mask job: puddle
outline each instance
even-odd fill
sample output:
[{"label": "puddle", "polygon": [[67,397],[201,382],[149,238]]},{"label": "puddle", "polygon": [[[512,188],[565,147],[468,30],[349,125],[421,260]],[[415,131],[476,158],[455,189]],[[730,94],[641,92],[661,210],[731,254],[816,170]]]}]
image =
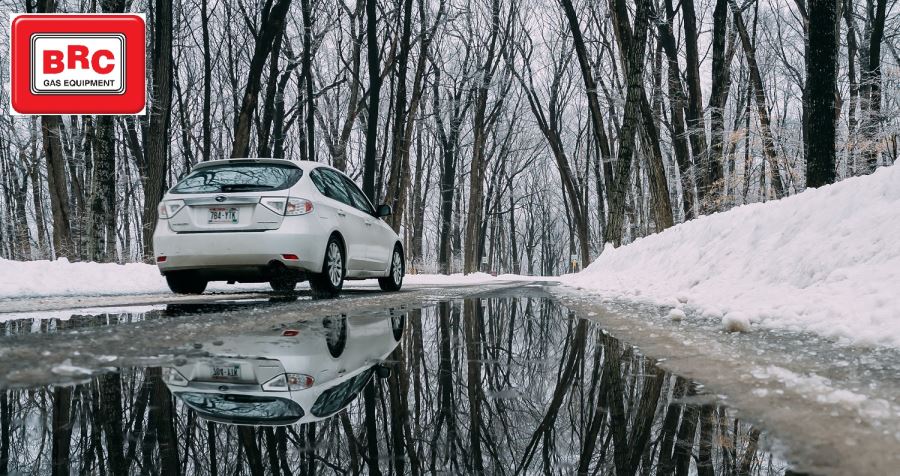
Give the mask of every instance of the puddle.
[{"label": "puddle", "polygon": [[[167,366],[114,368],[116,360],[54,367],[55,378],[65,377],[72,384],[0,389],[0,473],[306,474],[323,473],[568,474],[736,474],[777,475],[789,473],[788,463],[768,450],[777,447],[762,430],[739,419],[734,411],[703,392],[703,387],[662,370],[635,349],[611,337],[592,321],[578,319],[549,299],[520,297],[472,299],[445,302],[421,309],[355,313],[283,322],[257,330],[216,336],[195,345],[196,356],[163,359]],[[209,310],[183,307],[151,310],[130,319],[158,319]],[[93,319],[102,326],[120,319],[104,313]]]},{"label": "puddle", "polygon": [[207,313],[238,311],[242,309],[256,309],[267,306],[294,302],[304,298],[298,295],[285,295],[265,298],[253,298],[230,300],[208,301],[129,306],[94,307],[63,310],[0,313],[0,336],[9,336],[39,333],[52,333],[60,331],[71,331],[123,324],[131,324],[159,319]]}]

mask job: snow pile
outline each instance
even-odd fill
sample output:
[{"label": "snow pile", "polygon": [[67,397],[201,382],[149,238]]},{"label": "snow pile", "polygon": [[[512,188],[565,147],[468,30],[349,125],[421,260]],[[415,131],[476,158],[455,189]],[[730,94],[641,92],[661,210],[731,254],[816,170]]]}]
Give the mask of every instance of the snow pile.
[{"label": "snow pile", "polygon": [[169,292],[165,280],[160,274],[156,266],[142,263],[130,263],[122,265],[111,263],[104,264],[89,262],[69,262],[65,257],[55,261],[13,261],[0,259],[0,298],[13,298],[37,296],[92,295],[110,295]]},{"label": "snow pile", "polygon": [[728,319],[722,326],[729,327],[736,321],[765,327],[812,331],[826,336],[845,337],[855,343],[900,346],[900,166],[883,167],[871,176],[852,178],[831,186],[813,189],[780,201],[749,205],[682,224],[618,249],[608,249],[583,272],[561,278],[566,285],[597,291],[603,295],[693,310],[703,316]]},{"label": "snow pile", "polygon": [[[70,262],[63,258],[55,261],[13,261],[0,259],[0,299],[60,296],[84,296],[170,293],[165,280],[154,265],[140,263],[116,264],[112,263]],[[458,274],[450,275],[406,275],[404,284],[422,286],[476,285],[497,282],[542,279],[530,277],[510,275],[494,277],[485,273],[474,273],[467,275]],[[267,283],[255,283],[228,285],[224,282],[212,282],[206,292],[271,291]],[[344,287],[378,287],[375,280],[362,281],[346,281]]]}]

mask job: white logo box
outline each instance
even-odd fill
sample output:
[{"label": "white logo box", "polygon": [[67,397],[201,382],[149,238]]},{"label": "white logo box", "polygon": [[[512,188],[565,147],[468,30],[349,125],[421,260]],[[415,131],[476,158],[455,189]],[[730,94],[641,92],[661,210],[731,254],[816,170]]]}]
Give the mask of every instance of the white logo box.
[{"label": "white logo box", "polygon": [[[125,51],[126,45],[124,35],[111,33],[86,34],[36,33],[31,36],[31,93],[36,94],[97,94],[110,95],[123,94],[125,90]],[[63,51],[63,69],[61,73],[49,74],[44,72],[44,52],[50,50]],[[89,63],[87,68],[83,68],[81,61],[72,69],[68,68],[69,63],[68,50],[70,45],[82,45],[88,48],[87,62]],[[114,58],[110,60],[104,57],[99,61],[101,67],[112,66],[111,71],[103,75],[93,70],[90,66],[91,59],[96,51],[107,50],[112,52]]]}]

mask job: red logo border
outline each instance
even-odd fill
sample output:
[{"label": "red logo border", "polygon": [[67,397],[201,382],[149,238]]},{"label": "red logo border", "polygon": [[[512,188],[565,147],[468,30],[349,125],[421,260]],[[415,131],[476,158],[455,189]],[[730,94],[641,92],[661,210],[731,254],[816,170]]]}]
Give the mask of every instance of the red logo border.
[{"label": "red logo border", "polygon": [[[14,113],[26,115],[45,114],[95,114],[124,115],[143,114],[146,103],[146,51],[145,22],[143,16],[135,14],[19,14],[12,17],[10,42],[11,48],[11,108]],[[31,36],[37,33],[63,33],[76,35],[80,33],[103,33],[122,34],[126,37],[125,54],[125,92],[118,94],[32,94],[31,89]]]}]

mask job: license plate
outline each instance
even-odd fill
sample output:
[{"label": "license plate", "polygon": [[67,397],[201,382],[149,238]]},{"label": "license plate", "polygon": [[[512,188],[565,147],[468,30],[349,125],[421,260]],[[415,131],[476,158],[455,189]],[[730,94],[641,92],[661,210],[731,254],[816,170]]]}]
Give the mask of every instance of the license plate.
[{"label": "license plate", "polygon": [[231,207],[233,208],[209,208],[209,212],[208,223],[223,223],[238,224],[239,212],[238,208]]},{"label": "license plate", "polygon": [[241,369],[239,365],[233,365],[231,366],[212,366],[211,378],[218,380],[241,380]]}]

